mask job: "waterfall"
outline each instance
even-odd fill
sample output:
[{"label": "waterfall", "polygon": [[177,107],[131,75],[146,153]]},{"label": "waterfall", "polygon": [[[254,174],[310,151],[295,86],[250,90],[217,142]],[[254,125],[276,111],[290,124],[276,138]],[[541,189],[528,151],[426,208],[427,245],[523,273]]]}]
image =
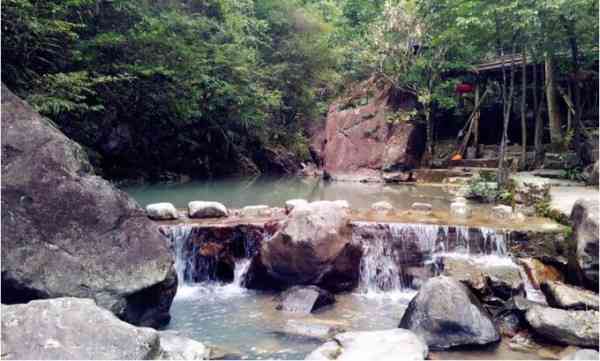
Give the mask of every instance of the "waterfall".
[{"label": "waterfall", "polygon": [[169,246],[175,257],[175,267],[178,279],[181,285],[192,278],[188,271],[190,269],[189,260],[186,254],[186,248],[190,242],[193,226],[188,224],[181,224],[183,225],[172,226],[165,228],[164,231],[169,242]]},{"label": "waterfall", "polygon": [[232,285],[236,287],[241,288],[243,287],[242,284],[244,277],[247,272],[250,265],[251,260],[249,258],[245,258],[245,259],[238,260],[235,264],[234,275],[234,279],[232,283]]},{"label": "waterfall", "polygon": [[386,293],[392,291],[405,291],[411,288],[413,284],[412,280],[428,273],[435,273],[435,267],[439,262],[443,261],[442,257],[455,256],[479,259],[483,262],[496,262],[496,258],[504,262],[508,262],[506,243],[506,234],[490,228],[446,225],[390,223],[353,222],[353,243],[362,245],[363,253],[360,264],[359,287],[360,292],[369,294]]},{"label": "waterfall", "polygon": [[401,290],[402,286],[400,268],[397,263],[394,250],[388,247],[385,241],[381,238],[374,238],[371,242],[363,243],[363,254],[360,265],[360,279],[359,283],[361,291],[365,293],[377,293],[385,291]]},{"label": "waterfall", "polygon": [[241,287],[243,278],[249,267],[250,259],[257,250],[259,242],[256,235],[242,231],[229,238],[215,240],[213,236],[206,236],[201,229],[194,231],[194,226],[188,223],[161,228],[161,232],[166,236],[170,249],[174,256],[176,273],[181,286],[204,282],[219,282],[232,278],[231,286]]}]

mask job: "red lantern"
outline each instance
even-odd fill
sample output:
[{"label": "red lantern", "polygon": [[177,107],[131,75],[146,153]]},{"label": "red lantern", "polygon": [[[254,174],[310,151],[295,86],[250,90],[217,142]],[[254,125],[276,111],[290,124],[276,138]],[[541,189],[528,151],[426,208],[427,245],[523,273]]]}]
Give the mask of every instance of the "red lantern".
[{"label": "red lantern", "polygon": [[455,89],[456,92],[461,94],[473,92],[474,88],[475,87],[471,84],[467,83],[460,83],[462,84],[458,84]]}]

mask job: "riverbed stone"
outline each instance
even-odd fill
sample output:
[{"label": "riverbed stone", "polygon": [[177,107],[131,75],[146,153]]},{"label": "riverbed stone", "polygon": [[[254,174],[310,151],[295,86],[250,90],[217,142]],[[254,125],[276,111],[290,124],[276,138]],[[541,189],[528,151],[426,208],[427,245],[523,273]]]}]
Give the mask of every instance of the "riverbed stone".
[{"label": "riverbed stone", "polygon": [[431,350],[441,350],[462,345],[483,345],[499,341],[500,336],[490,316],[477,299],[465,285],[449,277],[440,276],[430,279],[422,285],[418,293],[411,301],[400,322],[399,327],[411,330],[423,338]]},{"label": "riverbed stone", "polygon": [[393,205],[390,203],[386,201],[378,201],[380,202],[376,202],[371,205],[371,209],[378,212],[387,212],[393,210]]},{"label": "riverbed stone", "polygon": [[156,220],[171,220],[178,219],[178,214],[176,209],[172,203],[164,202],[156,203],[150,204],[146,206],[146,212],[149,218]]},{"label": "riverbed stone", "polygon": [[158,332],[160,340],[160,350],[158,359],[163,360],[206,360],[210,359],[211,352],[210,348],[199,342],[180,335],[176,332],[170,331],[161,331]]},{"label": "riverbed stone", "polygon": [[497,205],[492,208],[492,214],[494,218],[499,219],[505,220],[511,218],[513,212],[511,207],[506,205]]},{"label": "riverbed stone", "polygon": [[427,214],[427,215],[432,213],[432,205],[428,203],[416,202],[412,204],[411,207],[412,210],[423,214]]},{"label": "riverbed stone", "polygon": [[541,284],[541,289],[544,294],[549,305],[553,307],[565,309],[588,310],[588,309],[599,310],[599,297],[597,293],[581,288],[565,284],[560,282],[546,281]]},{"label": "riverbed stone", "polygon": [[600,359],[600,354],[597,350],[591,349],[578,349],[576,350],[571,352],[565,355],[562,359],[563,360],[596,360]]},{"label": "riverbed stone", "polygon": [[226,207],[221,203],[212,201],[193,201],[188,203],[188,213],[190,218],[211,218],[228,217],[228,211]]},{"label": "riverbed stone", "polygon": [[585,347],[598,347],[599,343],[599,319],[600,313],[597,311],[587,311],[565,310],[554,308],[538,306],[533,306],[526,313],[526,319],[530,326],[539,334],[549,339],[559,343]]},{"label": "riverbed stone", "polygon": [[341,325],[322,321],[317,319],[289,319],[286,323],[283,331],[287,334],[311,338],[328,339],[337,334],[345,331]]},{"label": "riverbed stone", "polygon": [[130,323],[158,327],[169,322],[169,310],[177,283],[174,279],[173,259],[156,223],[148,219],[145,211],[128,195],[112,186],[109,182],[95,175],[83,148],[68,138],[46,119],[41,116],[2,85],[1,97],[2,107],[1,137],[2,153],[1,185],[2,285],[1,301],[5,304],[24,303],[34,299],[70,296],[94,299],[98,304]]},{"label": "riverbed stone", "polygon": [[333,304],[335,301],[335,297],[329,292],[316,286],[295,286],[283,292],[280,296],[281,301],[277,308],[277,309],[288,312],[303,314],[308,314],[322,307]]},{"label": "riverbed stone", "polygon": [[544,282],[551,281],[564,281],[564,278],[560,271],[555,267],[544,263],[538,259],[534,258],[522,258],[518,259],[518,263],[522,265],[528,277],[532,284],[535,289],[540,289],[540,285]]},{"label": "riverbed stone", "polygon": [[241,209],[241,215],[244,217],[268,217],[272,215],[271,209],[269,206],[265,205],[254,205],[250,206],[246,206]]},{"label": "riverbed stone", "polygon": [[338,202],[324,201],[319,201],[294,209],[275,234],[262,242],[259,252],[254,258],[250,266],[247,278],[247,288],[264,288],[266,283],[283,288],[295,285],[315,285],[335,292],[352,289],[357,285],[361,252],[361,248],[351,243],[351,237],[348,219],[349,211]]},{"label": "riverbed stone", "polygon": [[442,274],[462,282],[468,286],[478,294],[490,293],[505,300],[523,292],[524,284],[518,266],[514,264],[492,264],[484,262],[478,262],[474,259],[466,257],[458,257],[447,256],[440,259],[443,265]]},{"label": "riverbed stone", "polygon": [[99,307],[91,299],[71,298],[57,298],[46,300],[36,300],[25,304],[1,306],[2,316],[2,338],[1,342],[3,359],[152,359],[158,357],[160,350],[159,334],[153,329],[136,327],[120,320],[107,310]]},{"label": "riverbed stone", "polygon": [[450,212],[452,216],[459,218],[469,218],[471,215],[471,211],[467,204],[463,202],[452,202],[450,206]]},{"label": "riverbed stone", "polygon": [[597,195],[595,199],[591,198],[586,200],[582,199],[577,200],[572,209],[570,219],[574,232],[574,237],[577,243],[577,262],[589,287],[595,290],[598,289],[600,263],[599,262],[600,238],[599,234],[600,230],[599,226],[600,218],[600,202]]},{"label": "riverbed stone", "polygon": [[428,348],[426,343],[417,335],[409,330],[397,329],[385,330],[341,333],[333,336],[332,340],[327,342],[309,354],[305,359],[310,360],[396,360],[400,358],[403,360],[424,360],[428,354]]},{"label": "riverbed stone", "polygon": [[290,213],[293,209],[300,206],[304,206],[308,205],[308,202],[304,199],[293,199],[285,202],[285,209],[286,213]]}]

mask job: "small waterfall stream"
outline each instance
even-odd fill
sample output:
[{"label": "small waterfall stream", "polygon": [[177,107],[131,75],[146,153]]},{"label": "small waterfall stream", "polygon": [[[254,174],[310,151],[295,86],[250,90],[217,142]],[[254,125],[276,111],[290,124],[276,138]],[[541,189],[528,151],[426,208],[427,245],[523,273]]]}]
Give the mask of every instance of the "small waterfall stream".
[{"label": "small waterfall stream", "polygon": [[[183,224],[174,226],[166,227],[162,230],[168,241],[175,258],[175,266],[180,286],[195,284],[203,282],[214,282],[219,283],[223,282],[223,272],[219,270],[225,266],[231,269],[231,277],[228,282],[228,286],[242,288],[243,278],[249,267],[251,258],[256,251],[257,241],[252,235],[232,238],[225,242],[207,237],[200,237],[192,224]],[[226,247],[228,247],[223,257],[219,252]]]},{"label": "small waterfall stream", "polygon": [[430,273],[431,277],[436,271],[436,266],[443,257],[464,257],[477,259],[485,263],[497,262],[508,263],[512,262],[507,255],[506,241],[507,237],[506,233],[483,227],[477,228],[462,226],[392,223],[380,224],[375,224],[368,222],[354,222],[353,242],[361,245],[363,250],[360,268],[359,291],[365,294],[384,294],[392,292],[405,292],[412,289],[412,280],[416,273]]}]

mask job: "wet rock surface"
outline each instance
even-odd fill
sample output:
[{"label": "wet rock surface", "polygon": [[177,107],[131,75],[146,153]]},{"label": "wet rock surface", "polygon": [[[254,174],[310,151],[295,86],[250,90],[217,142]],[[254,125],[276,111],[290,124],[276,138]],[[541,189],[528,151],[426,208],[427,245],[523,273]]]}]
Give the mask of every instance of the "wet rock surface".
[{"label": "wet rock surface", "polygon": [[335,335],[332,340],[327,342],[315,350],[306,357],[306,360],[360,360],[364,359],[383,360],[396,360],[400,357],[404,360],[424,360],[428,354],[428,348],[421,338],[411,331],[400,329],[394,329],[390,330],[356,332],[348,332]]},{"label": "wet rock surface", "polygon": [[277,309],[288,312],[303,314],[308,314],[322,307],[333,304],[335,301],[335,297],[330,292],[315,286],[295,286],[283,292],[280,296],[280,303],[277,307]]},{"label": "wet rock surface", "polygon": [[156,220],[173,220],[178,218],[178,213],[175,207],[170,203],[165,202],[161,203],[157,203],[146,205],[146,212],[149,218]]},{"label": "wet rock surface", "polygon": [[418,293],[411,301],[398,327],[411,330],[423,338],[431,350],[439,350],[462,345],[482,345],[500,341],[500,336],[490,316],[477,299],[465,285],[449,277],[441,276],[427,280]]},{"label": "wet rock surface", "polygon": [[154,359],[160,355],[160,340],[157,332],[149,328],[138,328],[120,320],[107,310],[97,307],[93,300],[74,298],[58,298],[47,300],[37,300],[26,304],[6,306],[2,305],[2,359]]},{"label": "wet rock surface", "polygon": [[600,354],[597,350],[589,349],[579,349],[575,351],[566,355],[561,359],[563,360],[596,360],[600,359]]},{"label": "wet rock surface", "polygon": [[583,311],[565,310],[554,308],[538,306],[534,306],[529,309],[526,314],[526,320],[535,332],[557,343],[588,347],[598,347],[599,329],[599,318],[600,314],[596,311]]},{"label": "wet rock surface", "polygon": [[577,287],[558,282],[547,281],[541,284],[541,289],[544,294],[549,305],[553,307],[565,309],[586,310],[590,309],[597,310],[599,309],[599,297],[597,293]]},{"label": "wet rock surface", "polygon": [[347,104],[335,103],[330,106],[325,127],[325,137],[322,155],[325,172],[334,178],[345,175],[350,174],[364,178],[381,179],[381,169],[391,172],[411,170],[417,167],[424,149],[424,128],[407,122],[391,125],[386,120],[386,115],[390,110],[400,106],[414,107],[414,97],[409,94],[399,95],[389,89],[376,89],[371,96],[366,95],[363,102],[354,107],[346,108]]},{"label": "wet rock surface", "polygon": [[152,301],[130,302],[138,295],[172,283],[169,277],[174,262],[155,224],[147,218],[146,213],[129,197],[101,178],[93,175],[92,169],[82,148],[62,134],[48,121],[2,86],[2,250],[2,303],[22,303],[33,299],[69,296],[92,298],[101,306],[134,324],[142,324],[141,320],[127,315],[157,315],[145,319],[143,324],[157,327],[168,321],[170,299],[156,298]]},{"label": "wet rock surface", "polygon": [[[339,202],[319,201],[302,207],[294,208],[277,232],[270,238],[264,241],[248,272],[251,279],[270,279],[281,286],[304,285],[316,285],[331,291],[349,290],[355,287],[358,280],[358,267],[361,250],[351,244],[347,217],[348,213],[347,208]],[[257,283],[247,284],[250,288]]]},{"label": "wet rock surface", "polygon": [[160,351],[158,359],[163,360],[206,360],[210,359],[211,350],[203,344],[197,341],[184,337],[173,331],[163,331],[158,332],[160,340]]},{"label": "wet rock surface", "polygon": [[564,278],[560,271],[555,267],[551,265],[544,263],[538,259],[534,258],[528,258],[524,259],[519,259],[519,263],[523,266],[530,281],[535,289],[540,289],[540,285],[544,282],[551,281],[564,281]]},{"label": "wet rock surface", "polygon": [[190,218],[207,218],[222,217],[226,217],[228,214],[227,208],[222,204],[218,202],[197,201],[193,201],[188,203],[188,213]]},{"label": "wet rock surface", "polygon": [[284,331],[286,334],[311,338],[326,339],[333,337],[334,335],[345,331],[343,327],[339,325],[321,321],[322,320],[298,319],[290,319],[285,323]]},{"label": "wet rock surface", "polygon": [[600,267],[598,257],[600,249],[599,244],[599,228],[598,223],[600,219],[600,202],[597,198],[594,200],[578,200],[573,207],[570,218],[571,223],[573,224],[574,234],[577,244],[577,260],[582,272],[590,287],[597,290],[599,281],[598,274]]}]

